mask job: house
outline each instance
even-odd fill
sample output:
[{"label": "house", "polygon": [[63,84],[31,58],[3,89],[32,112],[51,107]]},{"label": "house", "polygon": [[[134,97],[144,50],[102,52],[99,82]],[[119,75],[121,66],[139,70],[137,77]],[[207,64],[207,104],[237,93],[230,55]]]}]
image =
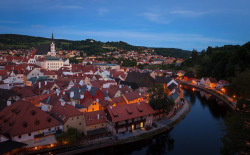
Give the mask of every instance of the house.
[{"label": "house", "polygon": [[18,101],[7,107],[0,112],[0,119],[1,133],[7,135],[11,140],[28,144],[27,148],[28,147],[32,147],[36,146],[49,144],[53,143],[57,143],[53,134],[61,132],[63,129],[62,123],[56,119],[52,117],[47,113],[36,107],[32,104],[26,101],[22,100],[18,100]]},{"label": "house", "polygon": [[15,91],[11,90],[4,89],[0,89],[0,111],[4,109],[5,107],[9,106],[13,103],[20,99],[20,98]]},{"label": "house", "polygon": [[5,89],[11,89],[15,86],[24,86],[24,84],[22,80],[17,77],[15,73],[13,73],[13,70],[9,75],[3,78],[1,82],[0,80],[0,88]]},{"label": "house", "polygon": [[50,113],[54,117],[62,122],[63,122],[63,128],[65,133],[70,127],[76,128],[79,131],[77,132],[84,133],[86,136],[86,126],[84,117],[82,113],[75,107],[69,104],[65,104],[65,102],[58,101],[53,107]]},{"label": "house", "polygon": [[156,81],[148,74],[150,73],[142,73],[134,71],[130,72],[129,72],[126,78],[125,82],[127,82],[127,84],[131,83],[136,85],[136,88],[133,89],[135,89],[139,87],[152,87],[154,82]]},{"label": "house", "polygon": [[86,131],[84,132],[88,133],[86,135],[93,138],[95,137],[95,138],[104,136],[110,133],[107,128],[107,120],[106,115],[104,111],[105,110],[97,110],[99,111],[86,112],[83,114],[85,119],[86,127]]},{"label": "house", "polygon": [[51,79],[57,79],[57,75],[54,71],[46,70],[48,71],[44,71],[44,76],[47,76]]},{"label": "house", "polygon": [[216,87],[217,83],[217,80],[214,78],[210,78],[212,77],[208,78],[207,79],[205,82],[205,87],[208,88],[212,88],[212,89]]},{"label": "house", "polygon": [[207,79],[207,77],[202,77],[201,81],[200,79],[200,84],[201,86],[205,86],[205,83]]},{"label": "house", "polygon": [[137,92],[133,91],[135,92],[130,92],[126,94],[121,95],[124,97],[124,98],[126,102],[126,104],[130,104],[134,103],[141,102],[143,101],[143,97]]},{"label": "house", "polygon": [[151,126],[153,122],[153,115],[154,111],[148,103],[144,102],[137,102],[139,103],[128,104],[116,106],[115,107],[109,106],[105,111],[107,114],[107,119],[108,121],[107,126],[112,133],[115,134],[124,132],[128,131],[132,131],[138,129],[143,128],[147,126]]},{"label": "house", "polygon": [[25,76],[23,78],[24,82],[25,82],[29,80],[30,78],[35,77],[44,76],[44,75],[41,71],[36,68],[32,69],[34,70],[26,70],[23,75]]},{"label": "house", "polygon": [[219,80],[216,86],[216,88],[220,89],[224,87],[229,85],[229,82],[225,80]]},{"label": "house", "polygon": [[186,73],[186,74],[183,79],[183,81],[193,81],[191,80],[195,79],[195,74],[193,73]]},{"label": "house", "polygon": [[102,92],[107,94],[109,97],[110,98],[118,97],[121,96],[122,92],[120,90],[116,89],[103,88],[102,91]]},{"label": "house", "polygon": [[[127,104],[127,103],[124,97],[122,96],[118,96],[120,97],[115,97],[110,99],[112,102],[112,106],[115,106]],[[110,105],[111,105],[111,104],[110,103]]]},{"label": "house", "polygon": [[81,112],[90,112],[100,110],[101,104],[99,103],[99,99],[93,100],[94,99],[85,98],[80,100],[80,104],[85,108],[81,110],[83,111]]}]

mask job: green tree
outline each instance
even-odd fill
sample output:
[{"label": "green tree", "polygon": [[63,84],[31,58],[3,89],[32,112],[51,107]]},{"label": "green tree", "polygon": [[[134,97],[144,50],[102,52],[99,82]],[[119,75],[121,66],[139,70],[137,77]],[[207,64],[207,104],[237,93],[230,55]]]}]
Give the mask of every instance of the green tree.
[{"label": "green tree", "polygon": [[175,103],[174,102],[174,101],[168,98],[169,90],[164,88],[162,84],[155,84],[153,87],[148,90],[149,94],[149,103],[153,109],[157,111],[159,113],[164,113],[168,114],[172,109]]},{"label": "green tree", "polygon": [[60,135],[56,137],[57,141],[60,143],[64,144],[66,141],[66,143],[70,143],[70,144],[75,142],[81,138],[81,133],[78,132],[76,128],[70,127],[69,127],[67,131]]}]

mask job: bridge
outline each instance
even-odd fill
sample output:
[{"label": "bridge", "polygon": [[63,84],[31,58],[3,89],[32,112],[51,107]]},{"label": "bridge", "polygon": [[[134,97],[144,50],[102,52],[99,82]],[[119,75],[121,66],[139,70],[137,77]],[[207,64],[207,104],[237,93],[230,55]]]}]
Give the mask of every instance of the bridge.
[{"label": "bridge", "polygon": [[180,83],[180,84],[189,86],[195,88],[202,90],[215,96],[222,101],[228,105],[231,109],[235,109],[236,107],[236,103],[229,97],[223,94],[223,97],[220,93],[219,95],[218,92],[215,92],[209,89],[196,85],[194,85],[190,83],[182,81],[179,80],[178,83]]}]

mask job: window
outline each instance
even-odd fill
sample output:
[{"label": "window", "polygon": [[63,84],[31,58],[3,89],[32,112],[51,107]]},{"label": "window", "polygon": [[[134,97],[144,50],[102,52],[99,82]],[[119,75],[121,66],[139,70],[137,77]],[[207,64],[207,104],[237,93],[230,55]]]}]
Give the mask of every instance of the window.
[{"label": "window", "polygon": [[28,136],[31,136],[31,133],[29,133]]},{"label": "window", "polygon": [[81,123],[78,124],[81,125]]},{"label": "window", "polygon": [[18,137],[20,140],[21,136],[21,135],[19,135]]},{"label": "window", "polygon": [[73,117],[72,120],[74,119]]},{"label": "window", "polygon": [[92,111],[94,111],[94,108],[92,108]]},{"label": "window", "polygon": [[79,117],[76,118],[79,119]]},{"label": "window", "polygon": [[67,125],[67,129],[69,126],[70,125]]},{"label": "window", "polygon": [[49,128],[48,131],[51,131],[51,128]]},{"label": "window", "polygon": [[103,127],[103,124],[102,125]]}]

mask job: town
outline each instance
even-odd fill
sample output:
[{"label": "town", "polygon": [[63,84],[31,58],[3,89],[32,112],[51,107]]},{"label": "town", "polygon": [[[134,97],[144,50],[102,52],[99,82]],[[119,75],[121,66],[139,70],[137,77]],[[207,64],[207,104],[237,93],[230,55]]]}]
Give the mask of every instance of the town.
[{"label": "town", "polygon": [[[190,106],[188,102],[183,96],[182,84],[186,84],[197,86],[224,94],[226,90],[225,86],[229,85],[228,81],[222,79],[218,81],[214,78],[206,77],[197,80],[195,74],[190,73],[186,73],[182,70],[177,71],[163,70],[156,67],[155,69],[141,69],[137,66],[146,64],[153,65],[172,64],[178,67],[184,60],[184,59],[151,54],[153,49],[148,49],[140,51],[132,51],[124,52],[121,50],[112,51],[98,56],[80,56],[80,51],[57,51],[52,33],[51,44],[41,44],[37,49],[17,50],[1,50],[0,59],[0,146],[6,146],[6,153],[16,153],[21,152],[32,153],[64,146],[69,146],[73,144],[78,144],[86,148],[90,143],[93,145],[103,140],[121,140],[128,139],[133,136],[144,134],[170,124],[160,125],[163,121],[176,119],[189,110]],[[164,107],[148,103],[159,94],[154,93],[160,89],[167,99]],[[137,63],[132,67],[127,67],[121,66],[123,62],[119,62],[115,60],[108,62],[104,60],[97,60],[111,57],[126,60],[130,60],[134,59]],[[72,56],[76,57],[79,63],[73,63],[69,60]],[[229,97],[233,103],[235,99]]]}]

